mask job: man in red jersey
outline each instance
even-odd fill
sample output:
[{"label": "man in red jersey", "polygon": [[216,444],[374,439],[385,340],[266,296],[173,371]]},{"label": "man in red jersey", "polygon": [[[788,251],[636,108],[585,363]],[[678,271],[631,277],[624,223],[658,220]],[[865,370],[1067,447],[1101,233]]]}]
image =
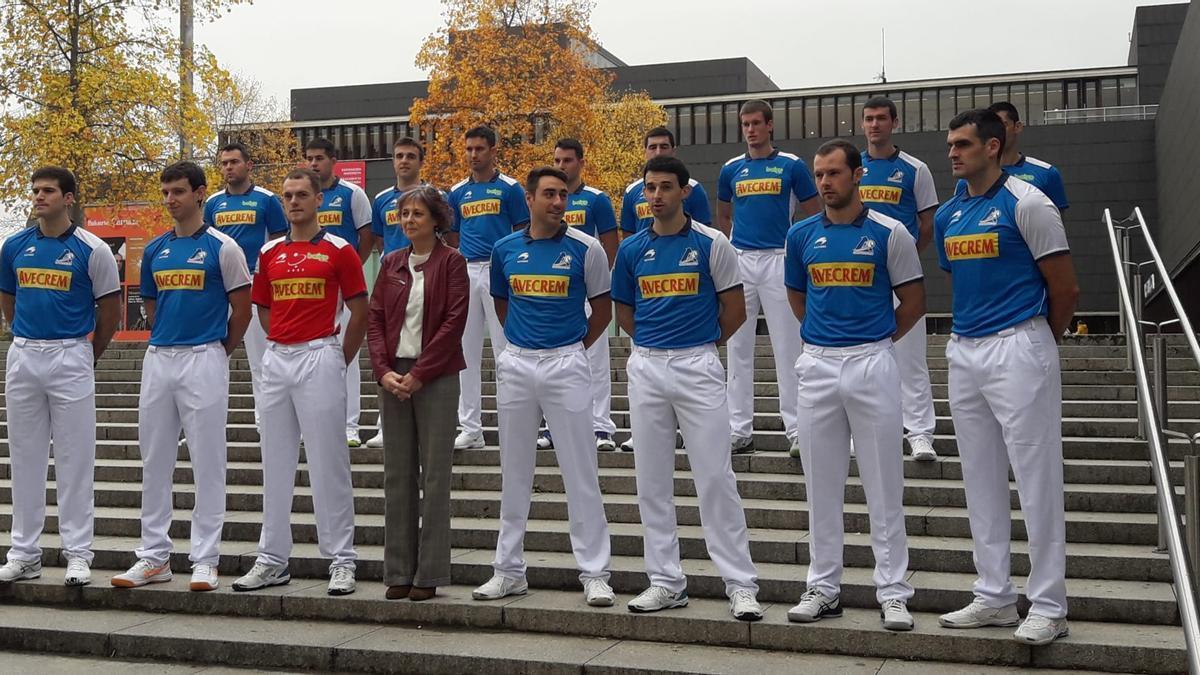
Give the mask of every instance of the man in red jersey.
[{"label": "man in red jersey", "polygon": [[[257,559],[251,571],[232,585],[235,591],[250,591],[289,582],[288,562],[292,544],[290,518],[300,439],[305,441],[308,472],[311,480],[320,554],[331,559],[329,595],[346,595],[355,591],[354,509],[349,456],[342,436],[346,394],[343,386],[347,364],[355,360],[366,330],[367,293],[359,256],[348,242],[318,225],[317,214],[322,198],[318,176],[305,168],[290,172],[283,183],[282,200],[291,228],[285,237],[269,241],[261,251],[251,293],[269,343],[262,364],[261,410],[264,493],[263,524]],[[337,317],[344,302],[352,315],[339,344]]]}]

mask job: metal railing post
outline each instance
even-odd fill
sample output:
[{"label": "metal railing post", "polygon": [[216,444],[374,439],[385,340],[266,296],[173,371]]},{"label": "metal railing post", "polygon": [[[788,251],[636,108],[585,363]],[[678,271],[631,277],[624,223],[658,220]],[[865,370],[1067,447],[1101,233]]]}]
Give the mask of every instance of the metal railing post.
[{"label": "metal railing post", "polygon": [[[1151,336],[1152,358],[1152,392],[1155,417],[1159,426],[1157,429],[1147,430],[1159,438],[1162,447],[1167,447],[1167,438],[1164,432],[1169,423],[1168,408],[1166,337],[1159,332]],[[1166,552],[1168,536],[1166,529],[1166,517],[1160,504],[1157,512],[1158,522],[1158,542],[1156,552]],[[1144,422],[1143,415],[1139,415],[1139,427]]]},{"label": "metal railing post", "polygon": [[[1141,273],[1139,267],[1133,265],[1130,277],[1129,288],[1134,318],[1132,324],[1128,326],[1130,333],[1127,333],[1127,342],[1133,345],[1135,336],[1139,343],[1143,335],[1141,322],[1142,318],[1143,290],[1141,283]],[[1146,406],[1152,405],[1153,401],[1147,401],[1138,407],[1137,439],[1143,439],[1147,438],[1148,429],[1146,423]],[[1129,354],[1129,366],[1131,370],[1135,369],[1135,362],[1138,357],[1135,351],[1130,347]],[[1131,334],[1136,330],[1136,335]]]},{"label": "metal railing post", "polygon": [[[1128,259],[1129,247],[1127,242],[1128,234],[1124,228],[1115,230],[1116,237],[1118,242],[1118,247],[1123,257],[1122,264],[1129,263]],[[1132,369],[1132,349],[1131,342],[1128,338],[1128,328],[1124,312],[1119,312],[1119,334],[1127,336],[1127,356],[1129,369]]]}]

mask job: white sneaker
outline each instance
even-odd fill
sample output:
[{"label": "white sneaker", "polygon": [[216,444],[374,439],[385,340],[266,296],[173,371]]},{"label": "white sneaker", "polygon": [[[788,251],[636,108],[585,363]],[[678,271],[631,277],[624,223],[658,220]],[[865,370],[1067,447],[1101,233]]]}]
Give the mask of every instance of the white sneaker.
[{"label": "white sneaker", "polygon": [[793,439],[791,442],[789,452],[789,456],[793,458],[801,458],[801,448],[800,444],[799,439]]},{"label": "white sneaker", "polygon": [[926,437],[916,437],[908,439],[911,450],[911,456],[915,461],[924,462],[936,461],[938,457],[930,439]]},{"label": "white sneaker", "polygon": [[806,623],[816,622],[826,617],[842,617],[842,609],[840,605],[840,597],[829,598],[816,589],[808,589],[802,596],[800,602],[789,610],[787,616],[788,620],[793,622]]},{"label": "white sneaker", "polygon": [[482,432],[470,433],[464,431],[458,434],[455,440],[454,449],[459,450],[482,448],[486,446]]},{"label": "white sneaker", "polygon": [[939,625],[948,628],[976,628],[990,626],[1016,626],[1021,621],[1015,603],[1001,608],[989,608],[980,598],[975,598],[971,604],[959,610],[939,616]]},{"label": "white sneaker", "polygon": [[146,559],[139,559],[129,570],[122,574],[114,576],[110,581],[112,586],[120,588],[132,588],[144,586],[153,583],[163,583],[171,581],[173,577],[169,562],[158,564]]},{"label": "white sneaker", "polygon": [[197,563],[193,568],[189,586],[191,591],[202,592],[216,590],[219,585],[217,570],[214,565],[202,563]]},{"label": "white sneaker", "polygon": [[632,439],[632,435],[631,437],[621,442],[619,445],[620,450],[624,452],[633,452],[634,448]]},{"label": "white sneaker", "polygon": [[609,433],[605,432],[595,432],[597,451],[610,452],[616,450],[616,445]]},{"label": "white sneaker", "polygon": [[907,610],[905,600],[894,599],[883,602],[881,608],[881,614],[882,624],[885,629],[895,631],[911,631],[914,627],[914,622],[912,616]]},{"label": "white sneaker", "polygon": [[664,587],[652,585],[631,601],[627,605],[629,611],[636,613],[648,613],[668,609],[684,607],[688,606],[688,598],[686,590],[675,594]]},{"label": "white sneaker", "polygon": [[76,557],[68,558],[67,570],[64,579],[64,585],[69,586],[82,586],[90,584],[91,580],[91,575],[89,563],[84,559]]},{"label": "white sneaker", "polygon": [[370,448],[383,448],[383,435],[381,430],[365,442],[365,447]]},{"label": "white sneaker", "polygon": [[755,443],[753,437],[745,437],[733,436],[730,443],[731,449],[731,453],[735,455],[742,454],[753,454],[755,451]]},{"label": "white sneaker", "polygon": [[348,595],[354,593],[356,589],[356,584],[355,571],[349,567],[343,566],[333,566],[330,571],[330,580],[327,589],[327,595],[336,596]]},{"label": "white sneaker", "polygon": [[514,579],[495,574],[489,581],[475,589],[472,593],[472,597],[476,600],[496,600],[511,595],[525,595],[528,590],[528,582],[524,579]]},{"label": "white sneaker", "polygon": [[536,440],[536,447],[541,450],[552,449],[554,448],[554,443],[550,431],[547,429],[542,429],[539,434]]},{"label": "white sneaker", "polygon": [[10,560],[0,568],[0,583],[9,583],[22,580],[38,579],[41,575],[42,565],[40,560],[26,561]]},{"label": "white sneaker", "polygon": [[1069,636],[1069,629],[1066,619],[1051,619],[1042,615],[1030,612],[1025,620],[1014,633],[1014,639],[1019,642],[1031,645],[1046,645],[1061,637]]},{"label": "white sneaker", "polygon": [[763,619],[763,611],[761,606],[758,602],[755,595],[752,591],[745,589],[739,589],[734,591],[730,596],[730,611],[734,618],[743,621],[753,622]]},{"label": "white sneaker", "polygon": [[362,446],[362,442],[358,436],[357,432],[351,432],[347,431],[347,448],[357,448]]},{"label": "white sneaker", "polygon": [[599,578],[584,578],[583,584],[586,602],[589,606],[598,607],[611,607],[615,601],[615,596],[613,590],[606,580]]},{"label": "white sneaker", "polygon": [[257,561],[250,571],[232,584],[232,590],[242,592],[256,590],[268,587],[287,584],[290,580],[290,575],[287,565],[272,566]]}]

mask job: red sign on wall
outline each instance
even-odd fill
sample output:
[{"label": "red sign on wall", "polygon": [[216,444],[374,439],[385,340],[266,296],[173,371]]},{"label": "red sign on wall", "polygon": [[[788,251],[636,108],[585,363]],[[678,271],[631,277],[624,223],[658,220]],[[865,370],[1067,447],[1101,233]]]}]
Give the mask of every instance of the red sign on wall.
[{"label": "red sign on wall", "polygon": [[150,334],[140,292],[142,253],[147,243],[152,239],[172,227],[170,220],[160,206],[147,204],[130,204],[115,206],[89,206],[84,208],[85,228],[106,242],[117,260],[122,297],[122,314],[115,340],[148,340]]},{"label": "red sign on wall", "polygon": [[366,161],[338,161],[334,166],[334,174],[343,180],[353,183],[366,190]]}]

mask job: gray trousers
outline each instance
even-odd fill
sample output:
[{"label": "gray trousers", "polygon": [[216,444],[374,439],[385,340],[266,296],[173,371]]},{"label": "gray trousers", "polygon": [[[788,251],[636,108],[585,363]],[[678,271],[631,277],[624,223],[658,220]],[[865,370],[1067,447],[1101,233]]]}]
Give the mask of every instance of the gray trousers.
[{"label": "gray trousers", "polygon": [[[450,496],[453,445],[457,421],[457,403],[460,389],[459,378],[457,374],[441,377],[425,384],[406,402],[380,388],[379,393],[384,438],[385,524],[384,583],[389,586],[411,585],[421,587],[444,586],[450,584]],[[406,374],[415,361],[411,359],[397,359],[393,368],[399,373]]]}]

